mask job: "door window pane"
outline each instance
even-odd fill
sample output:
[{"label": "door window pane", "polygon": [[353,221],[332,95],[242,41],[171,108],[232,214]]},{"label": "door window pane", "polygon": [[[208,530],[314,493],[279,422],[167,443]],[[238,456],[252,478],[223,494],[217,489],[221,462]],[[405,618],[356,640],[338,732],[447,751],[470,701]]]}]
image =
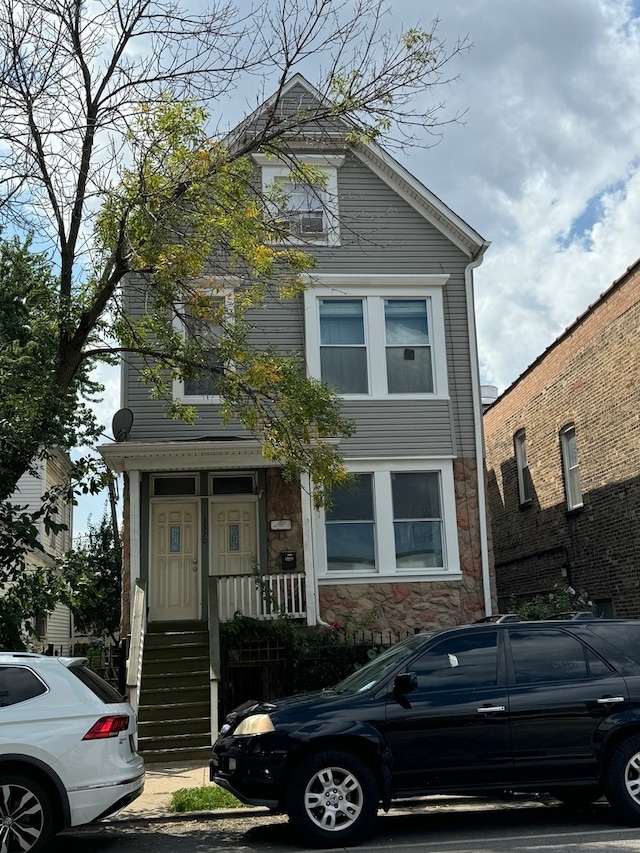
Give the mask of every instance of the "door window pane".
[{"label": "door window pane", "polygon": [[521,684],[549,682],[560,682],[582,680],[589,677],[585,647],[574,637],[557,630],[535,631],[528,631],[523,628],[510,632],[510,636],[516,683]]},{"label": "door window pane", "polygon": [[332,492],[332,506],[326,513],[327,570],[350,570],[361,569],[374,571],[376,567],[372,474],[360,474],[354,476],[355,488],[335,487]]},{"label": "door window pane", "polygon": [[385,320],[387,379],[389,393],[433,393],[433,377],[431,352],[428,328],[427,303],[425,299],[419,300],[384,300]]},{"label": "door window pane", "polygon": [[498,674],[497,635],[494,631],[468,637],[459,637],[444,641],[420,657],[412,667],[418,676],[419,688],[423,690],[436,689],[467,689],[481,686],[485,687],[497,685]]},{"label": "door window pane", "polygon": [[169,545],[169,553],[180,553],[181,549],[181,527],[177,525],[175,526],[169,526],[169,536],[170,540]]},{"label": "door window pane", "polygon": [[442,525],[439,474],[435,472],[396,473],[391,474],[394,515],[394,532],[396,556],[396,567],[401,568],[430,567],[442,567],[444,563],[442,539]]},{"label": "door window pane", "polygon": [[335,299],[321,299],[320,304],[320,351],[322,380],[341,393],[368,393],[368,385],[363,306],[362,300]]}]

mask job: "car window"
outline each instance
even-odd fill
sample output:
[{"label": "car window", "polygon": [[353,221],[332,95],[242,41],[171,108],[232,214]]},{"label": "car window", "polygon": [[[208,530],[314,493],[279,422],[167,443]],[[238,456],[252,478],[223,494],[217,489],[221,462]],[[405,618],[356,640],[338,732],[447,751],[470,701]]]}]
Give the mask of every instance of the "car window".
[{"label": "car window", "polygon": [[404,662],[408,662],[415,655],[416,649],[428,639],[428,633],[414,635],[407,639],[396,644],[385,651],[335,685],[334,689],[339,692],[362,692],[373,688],[396,668],[400,668]]},{"label": "car window", "polygon": [[34,672],[24,667],[18,666],[1,666],[0,671],[0,707],[5,707],[29,700],[46,692],[47,688]]},{"label": "car window", "polygon": [[74,675],[100,699],[107,704],[119,703],[123,703],[128,700],[120,694],[107,682],[87,667],[83,665],[73,665],[68,670]]},{"label": "car window", "polygon": [[640,664],[640,624],[636,623],[630,623],[602,622],[595,620],[589,623],[589,630],[601,637],[617,649],[621,651],[636,663]]},{"label": "car window", "polygon": [[412,664],[412,669],[416,672],[420,689],[447,689],[483,687],[496,685],[498,676],[497,634],[494,630],[465,636],[454,637],[442,641],[428,651]]},{"label": "car window", "polygon": [[510,631],[510,637],[515,679],[516,684],[521,684],[575,681],[601,677],[611,672],[609,666],[573,636],[558,630],[535,631],[519,630]]}]

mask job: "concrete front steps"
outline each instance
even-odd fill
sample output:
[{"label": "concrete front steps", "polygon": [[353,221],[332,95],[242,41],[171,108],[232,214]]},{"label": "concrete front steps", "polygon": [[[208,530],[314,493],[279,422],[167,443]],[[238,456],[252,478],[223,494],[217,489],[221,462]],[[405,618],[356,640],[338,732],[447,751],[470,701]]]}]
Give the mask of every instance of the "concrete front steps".
[{"label": "concrete front steps", "polygon": [[152,623],[148,625],[144,643],[141,685],[138,715],[138,748],[147,763],[172,762],[201,760],[208,763],[211,752],[209,662],[209,635],[206,623],[193,621]]}]

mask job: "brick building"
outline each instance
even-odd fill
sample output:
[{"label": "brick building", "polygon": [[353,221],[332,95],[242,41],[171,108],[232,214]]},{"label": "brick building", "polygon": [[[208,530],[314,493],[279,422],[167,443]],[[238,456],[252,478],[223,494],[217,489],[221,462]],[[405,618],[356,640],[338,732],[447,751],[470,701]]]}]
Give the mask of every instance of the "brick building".
[{"label": "brick building", "polygon": [[488,482],[488,503],[491,516],[499,607],[508,607],[511,595],[527,598],[565,583],[587,592],[605,615],[640,618],[640,263],[639,259],[592,305],[487,409],[484,415]]}]

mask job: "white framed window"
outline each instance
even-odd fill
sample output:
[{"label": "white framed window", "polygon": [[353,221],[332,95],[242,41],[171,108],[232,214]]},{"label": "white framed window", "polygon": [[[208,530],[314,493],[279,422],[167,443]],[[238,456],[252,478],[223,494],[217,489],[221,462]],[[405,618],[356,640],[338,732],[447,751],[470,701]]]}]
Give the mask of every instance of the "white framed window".
[{"label": "white framed window", "polygon": [[321,379],[343,396],[379,398],[448,396],[444,314],[442,290],[449,276],[429,275],[320,275],[309,276],[305,297],[305,330],[308,373],[315,378]]},{"label": "white framed window", "polygon": [[514,448],[517,470],[519,497],[519,502],[521,506],[530,504],[533,499],[534,493],[532,480],[529,467],[528,459],[526,433],[524,428],[517,431],[514,436]]},{"label": "white framed window", "polygon": [[560,432],[560,438],[567,509],[572,510],[582,507],[583,503],[576,432],[574,424],[567,424]]},{"label": "white framed window", "polygon": [[[217,385],[217,375],[215,370],[204,374],[197,378],[173,380],[173,398],[178,401],[193,404],[216,404],[220,402]],[[201,339],[204,345],[215,347],[216,340],[220,337],[220,326],[205,319],[194,315],[182,305],[174,322],[174,327],[181,330],[183,334],[196,336]],[[211,307],[223,309],[225,317],[232,323],[233,312],[234,290],[231,285],[211,289]],[[208,367],[222,369],[222,362],[213,348]]]},{"label": "white framed window", "polygon": [[275,184],[286,197],[286,209],[274,212],[280,215],[289,232],[287,243],[335,246],[340,242],[338,207],[338,190],[337,171],[344,161],[344,155],[301,155],[300,159],[303,164],[314,167],[322,172],[323,182],[316,184],[309,184],[298,181],[292,173],[290,166],[281,160],[260,154],[252,154],[253,159],[261,169],[262,185],[263,194],[268,197],[272,192]]},{"label": "white framed window", "polygon": [[393,460],[357,460],[347,464],[355,479],[355,488],[337,487],[333,490],[331,508],[316,513],[315,522],[322,533],[314,538],[316,550],[315,558],[319,578],[328,584],[338,579],[383,580],[460,577],[460,572],[452,462],[448,460],[434,461],[397,459]]}]

